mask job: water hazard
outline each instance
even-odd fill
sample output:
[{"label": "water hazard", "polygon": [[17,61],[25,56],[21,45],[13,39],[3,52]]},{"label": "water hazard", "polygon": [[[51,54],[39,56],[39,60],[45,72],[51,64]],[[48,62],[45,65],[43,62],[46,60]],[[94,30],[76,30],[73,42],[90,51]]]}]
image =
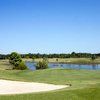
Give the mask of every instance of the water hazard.
[{"label": "water hazard", "polygon": [[[73,64],[62,64],[52,63],[48,63],[49,68],[69,68],[76,69],[89,70],[100,70],[100,64],[95,64],[87,65]],[[36,66],[35,68],[36,63],[32,62],[26,62],[26,64],[30,70],[36,70]]]}]

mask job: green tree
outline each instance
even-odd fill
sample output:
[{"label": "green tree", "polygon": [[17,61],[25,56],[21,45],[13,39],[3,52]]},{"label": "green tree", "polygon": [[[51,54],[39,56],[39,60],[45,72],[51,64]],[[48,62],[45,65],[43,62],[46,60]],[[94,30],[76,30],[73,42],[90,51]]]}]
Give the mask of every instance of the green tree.
[{"label": "green tree", "polygon": [[[22,59],[20,55],[20,54],[17,53],[17,52],[13,52],[10,54],[9,61],[13,66],[13,69],[25,69],[27,68],[23,62],[22,63]],[[24,68],[22,68],[22,67],[23,67]]]},{"label": "green tree", "polygon": [[93,61],[97,58],[96,55],[92,55],[91,58],[92,62]]}]

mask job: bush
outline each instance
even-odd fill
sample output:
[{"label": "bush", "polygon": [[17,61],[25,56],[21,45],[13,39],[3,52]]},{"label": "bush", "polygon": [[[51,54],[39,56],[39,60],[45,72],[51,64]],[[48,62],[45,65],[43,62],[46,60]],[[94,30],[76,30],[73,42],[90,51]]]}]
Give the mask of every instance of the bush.
[{"label": "bush", "polygon": [[39,61],[36,65],[36,69],[44,69],[48,68],[48,64],[44,59],[43,61]]},{"label": "bush", "polygon": [[27,67],[25,63],[23,62],[21,62],[17,67],[17,69],[22,70],[28,69],[27,68]]}]

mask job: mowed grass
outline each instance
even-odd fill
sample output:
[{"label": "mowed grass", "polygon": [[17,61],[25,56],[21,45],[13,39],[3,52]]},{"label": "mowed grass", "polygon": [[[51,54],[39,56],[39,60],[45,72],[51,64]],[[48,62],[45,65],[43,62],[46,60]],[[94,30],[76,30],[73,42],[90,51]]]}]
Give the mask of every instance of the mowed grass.
[{"label": "mowed grass", "polygon": [[84,84],[82,83],[87,84],[94,84],[100,81],[100,71],[98,70],[83,70],[67,69],[60,68],[56,69],[54,68],[52,69],[39,70],[35,71],[25,70],[24,71],[16,70],[0,70],[0,78],[3,79],[18,80],[22,81],[41,82],[56,84],[72,84],[74,85],[75,83]]},{"label": "mowed grass", "polygon": [[93,85],[90,87],[82,89],[75,90],[65,91],[66,90],[61,91],[51,92],[43,93],[29,94],[18,95],[14,95],[10,96],[12,95],[8,96],[0,96],[0,100],[100,100],[100,84],[96,84],[98,85]]},{"label": "mowed grass", "polygon": [[[61,90],[52,91],[48,92],[38,93],[22,94],[18,95],[5,95],[7,96],[2,95],[0,96],[0,100],[100,100],[100,71],[98,70],[84,70],[66,69],[49,69],[33,71],[27,70],[22,71],[18,70],[4,70],[11,68],[11,66],[8,61],[8,60],[0,61],[0,69],[3,69],[1,70],[0,71],[0,79],[14,80],[21,81],[37,82],[48,83],[54,84],[69,85],[71,84],[72,86],[69,87]],[[66,61],[66,59],[59,59],[58,61],[60,62],[62,60]],[[88,59],[82,58],[80,59],[82,60],[86,60]],[[70,60],[75,60],[74,58],[70,58]],[[42,59],[36,59],[37,61]],[[53,60],[54,59],[51,59],[51,63]],[[56,59],[56,57],[54,61],[55,63]],[[100,60],[98,59],[97,59],[98,61]],[[68,62],[68,59],[67,60]]]},{"label": "mowed grass", "polygon": [[0,79],[18,80],[21,81],[39,82],[47,83],[58,84],[63,84],[65,85],[70,84],[73,86],[60,90],[53,91],[49,92],[37,93],[26,94],[16,95],[0,96],[0,100],[100,100],[100,71],[92,70],[83,70],[65,69],[44,69],[46,70],[31,71],[27,70],[23,71],[13,70],[1,70],[0,73]]}]

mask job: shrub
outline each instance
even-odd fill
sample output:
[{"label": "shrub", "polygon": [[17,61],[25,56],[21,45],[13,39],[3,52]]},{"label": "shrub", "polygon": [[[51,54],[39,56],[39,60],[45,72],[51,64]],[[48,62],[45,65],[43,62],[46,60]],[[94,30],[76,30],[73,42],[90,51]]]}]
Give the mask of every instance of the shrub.
[{"label": "shrub", "polygon": [[25,63],[23,62],[21,62],[17,67],[17,69],[22,70],[28,69],[27,68],[27,67]]},{"label": "shrub", "polygon": [[55,60],[58,62],[58,59]]},{"label": "shrub", "polygon": [[44,59],[43,61],[39,61],[36,65],[36,69],[44,69],[48,68],[48,64]]},{"label": "shrub", "polygon": [[93,61],[97,58],[95,55],[92,55],[91,58],[92,62]]}]

